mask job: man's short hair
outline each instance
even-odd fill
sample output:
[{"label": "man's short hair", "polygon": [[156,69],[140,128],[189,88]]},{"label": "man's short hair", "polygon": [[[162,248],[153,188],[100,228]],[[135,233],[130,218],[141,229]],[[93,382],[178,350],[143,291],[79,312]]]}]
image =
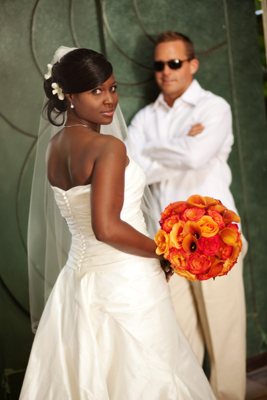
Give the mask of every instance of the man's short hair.
[{"label": "man's short hair", "polygon": [[186,52],[188,59],[194,59],[195,57],[195,52],[194,45],[190,38],[183,34],[178,32],[171,31],[167,31],[167,32],[160,33],[156,41],[155,48],[158,44],[162,43],[180,40],[184,43]]}]

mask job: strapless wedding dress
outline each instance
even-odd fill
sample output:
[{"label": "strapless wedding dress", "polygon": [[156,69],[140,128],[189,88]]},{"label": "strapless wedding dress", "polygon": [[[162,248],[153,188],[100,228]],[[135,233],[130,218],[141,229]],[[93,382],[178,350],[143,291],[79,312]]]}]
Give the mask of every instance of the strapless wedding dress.
[{"label": "strapless wedding dress", "polygon": [[[95,238],[91,225],[90,198],[90,185],[74,187],[67,191],[53,187],[57,204],[67,222],[72,235],[72,243],[67,263],[60,274],[49,298],[41,319],[33,345],[20,398],[22,400],[198,400],[215,399],[208,382],[191,349],[176,321],[167,283],[158,260],[138,257],[121,252]],[[140,205],[145,183],[144,173],[131,159],[125,173],[125,198],[121,218],[146,235],[147,231]]]}]

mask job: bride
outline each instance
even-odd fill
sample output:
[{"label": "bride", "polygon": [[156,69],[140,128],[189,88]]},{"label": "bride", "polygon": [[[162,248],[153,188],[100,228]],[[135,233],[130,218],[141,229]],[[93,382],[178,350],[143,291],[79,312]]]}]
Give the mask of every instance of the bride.
[{"label": "bride", "polygon": [[111,65],[102,55],[88,49],[75,49],[67,53],[51,66],[44,83],[45,92],[48,99],[45,110],[48,119],[53,125],[57,125],[57,117],[66,112],[67,118],[61,130],[53,136],[48,146],[46,159],[48,180],[53,190],[56,202],[67,223],[72,236],[71,246],[66,264],[61,271],[43,312],[33,345],[20,397],[21,400],[178,400],[204,400],[215,399],[208,382],[191,349],[176,321],[165,276],[160,264],[160,257],[155,254],[156,244],[149,237],[140,204],[145,184],[144,174],[138,165],[127,155],[124,143],[112,135],[101,134],[101,125],[111,125],[118,102],[117,88]]}]

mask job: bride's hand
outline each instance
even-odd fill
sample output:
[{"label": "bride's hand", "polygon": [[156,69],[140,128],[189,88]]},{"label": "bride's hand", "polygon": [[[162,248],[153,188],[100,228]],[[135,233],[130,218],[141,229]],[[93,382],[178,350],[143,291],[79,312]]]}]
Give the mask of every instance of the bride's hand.
[{"label": "bride's hand", "polygon": [[162,268],[166,278],[167,282],[169,282],[169,281],[172,276],[174,272],[174,270],[170,267],[170,263],[166,259],[162,259],[161,261],[160,259],[161,267]]}]

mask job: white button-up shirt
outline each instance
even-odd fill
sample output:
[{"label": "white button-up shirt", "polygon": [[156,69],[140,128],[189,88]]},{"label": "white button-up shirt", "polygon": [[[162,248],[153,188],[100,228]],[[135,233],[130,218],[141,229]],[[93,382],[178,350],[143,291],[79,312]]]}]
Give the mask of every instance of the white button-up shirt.
[{"label": "white button-up shirt", "polygon": [[[161,93],[154,103],[147,106],[136,114],[129,128],[130,138],[135,149],[138,161],[144,172],[158,206],[158,212],[162,212],[166,206],[173,202],[183,200],[194,194],[220,199],[227,208],[236,211],[233,198],[229,189],[231,181],[231,172],[227,162],[233,141],[231,110],[229,104],[222,98],[201,88],[197,81],[195,79],[182,96],[175,100],[173,107],[169,107]],[[191,126],[201,122],[205,129],[195,137],[188,136]]]}]

